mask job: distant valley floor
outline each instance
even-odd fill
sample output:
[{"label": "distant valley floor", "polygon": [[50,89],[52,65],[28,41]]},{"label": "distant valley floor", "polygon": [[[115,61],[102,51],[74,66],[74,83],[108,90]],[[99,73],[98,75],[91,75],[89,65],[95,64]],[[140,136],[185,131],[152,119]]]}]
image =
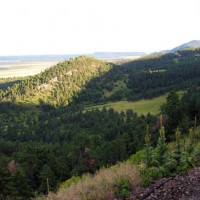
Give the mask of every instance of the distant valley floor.
[{"label": "distant valley floor", "polygon": [[0,78],[17,77],[22,77],[29,76],[37,74],[54,65],[59,61],[46,61],[48,62],[43,61],[39,62],[40,61],[34,62],[36,61],[29,61],[31,62],[26,62],[6,63],[2,64],[0,61]]}]

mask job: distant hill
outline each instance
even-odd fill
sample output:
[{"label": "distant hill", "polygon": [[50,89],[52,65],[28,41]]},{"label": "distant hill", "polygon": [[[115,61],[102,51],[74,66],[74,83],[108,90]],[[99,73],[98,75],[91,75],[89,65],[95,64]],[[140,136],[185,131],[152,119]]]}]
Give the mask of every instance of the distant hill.
[{"label": "distant hill", "polygon": [[19,84],[14,85],[2,94],[0,89],[0,102],[1,98],[5,100],[11,99],[19,101],[23,101],[26,99],[27,102],[36,103],[36,104],[42,100],[42,101],[47,103],[47,100],[51,105],[58,106],[63,105],[67,105],[71,102],[73,97],[77,96],[79,92],[83,90],[87,83],[91,81],[91,79],[101,76],[110,69],[110,65],[104,61],[99,60],[91,57],[81,56],[69,59],[59,63],[56,65],[47,69],[43,72],[35,76],[29,77]]},{"label": "distant hill", "polygon": [[178,51],[187,49],[196,48],[200,48],[200,40],[193,40],[187,43],[185,43],[170,50],[164,50],[157,52],[153,53],[156,54],[161,54],[170,53],[174,53]]},{"label": "distant hill", "polygon": [[192,41],[191,41],[187,43],[185,43],[170,50],[170,51],[168,52],[173,53],[177,51],[186,49],[191,48],[200,48],[200,40],[194,40]]}]

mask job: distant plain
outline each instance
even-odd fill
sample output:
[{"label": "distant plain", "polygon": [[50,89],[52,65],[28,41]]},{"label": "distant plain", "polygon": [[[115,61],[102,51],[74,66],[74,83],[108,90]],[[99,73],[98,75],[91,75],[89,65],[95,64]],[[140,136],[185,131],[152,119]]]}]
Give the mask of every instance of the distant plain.
[{"label": "distant plain", "polygon": [[40,72],[45,70],[45,69],[50,67],[56,64],[58,61],[32,61],[28,62],[4,63],[0,62],[0,78],[17,77],[21,77],[34,75],[40,73]]},{"label": "distant plain", "polygon": [[71,57],[75,57],[75,55],[29,55],[25,56],[0,56],[0,78],[17,77],[22,77],[34,75],[39,73],[61,61],[68,59]]}]

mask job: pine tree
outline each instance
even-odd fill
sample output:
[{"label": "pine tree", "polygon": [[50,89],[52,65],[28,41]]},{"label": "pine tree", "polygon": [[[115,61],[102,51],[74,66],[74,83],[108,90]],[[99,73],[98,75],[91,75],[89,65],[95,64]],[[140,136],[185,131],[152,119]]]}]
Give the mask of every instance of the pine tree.
[{"label": "pine tree", "polygon": [[28,199],[31,195],[32,190],[31,190],[30,186],[30,182],[29,181],[28,176],[25,172],[23,168],[18,167],[18,168],[12,177],[12,181],[14,189],[12,191],[12,196],[14,196],[16,200],[21,200]]},{"label": "pine tree", "polygon": [[169,174],[176,166],[176,162],[171,153],[168,149],[166,141],[165,133],[165,129],[162,123],[162,114],[160,117],[160,128],[159,133],[160,135],[157,144],[157,148],[156,146],[155,152],[153,156],[152,162],[154,166],[159,168],[160,172],[165,176],[165,175],[169,175]]},{"label": "pine tree", "polygon": [[162,123],[162,114],[160,117],[160,127],[159,134],[160,134],[157,144],[157,154],[156,152],[157,161],[158,165],[162,166],[166,163],[167,151],[167,147],[165,135],[165,129]]},{"label": "pine tree", "polygon": [[11,179],[12,178],[7,166],[7,162],[4,160],[0,158],[0,199],[4,199],[9,198],[11,197],[11,193],[13,190],[14,189],[13,186]]},{"label": "pine tree", "polygon": [[177,167],[179,167],[181,164],[181,155],[183,150],[182,149],[181,143],[180,140],[181,137],[181,133],[177,127],[177,129],[175,133],[176,143],[174,151],[174,159],[175,159],[177,163]]},{"label": "pine tree", "polygon": [[180,109],[180,102],[178,94],[173,91],[171,92],[170,93],[167,98],[166,109],[165,107],[166,113],[168,117],[166,128],[167,132],[168,133],[172,134],[175,130],[179,123],[181,118]]},{"label": "pine tree", "polygon": [[[41,183],[40,187],[40,191],[46,194],[47,194],[49,189],[51,190],[55,189],[56,183],[55,175],[51,168],[46,164],[43,167],[43,168],[40,175],[40,179]],[[47,185],[47,178],[48,180],[48,188]]]},{"label": "pine tree", "polygon": [[195,144],[194,135],[195,137],[195,130],[194,128],[190,128],[189,130],[189,134],[187,139],[185,143],[185,148],[183,149],[185,149],[183,153],[183,157],[182,159],[185,164],[185,168],[190,166],[194,166],[196,165]]}]

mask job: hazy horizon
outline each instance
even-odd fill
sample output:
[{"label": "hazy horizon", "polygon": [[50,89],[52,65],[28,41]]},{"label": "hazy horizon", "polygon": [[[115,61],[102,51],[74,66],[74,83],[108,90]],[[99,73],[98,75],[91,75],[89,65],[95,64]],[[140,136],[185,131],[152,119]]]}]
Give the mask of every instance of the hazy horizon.
[{"label": "hazy horizon", "polygon": [[8,0],[0,2],[0,20],[1,24],[0,41],[0,56],[31,55],[44,55],[89,54],[95,52],[155,52],[171,48],[192,40],[200,40],[200,30],[198,26],[200,15],[198,8],[198,0],[178,0],[174,1],[168,0],[151,0],[153,1],[143,0],[139,1],[135,0],[109,0],[105,2],[98,0],[87,0],[83,1],[79,0],[68,1],[64,0],[42,0],[38,1],[32,0]]},{"label": "hazy horizon", "polygon": [[121,51],[123,52],[118,51],[114,52],[115,51],[109,52],[103,51],[98,51],[100,52],[83,53],[69,54],[71,53],[67,54],[33,54],[21,55],[23,54],[15,55],[0,55],[0,58],[11,57],[42,57],[49,56],[47,57],[54,56],[52,57],[57,56],[75,56],[84,55],[82,56],[87,55],[85,56],[89,55],[88,56],[95,54],[102,53],[144,53],[148,54],[153,53],[155,52],[144,52],[140,51],[142,52],[126,51]]}]

